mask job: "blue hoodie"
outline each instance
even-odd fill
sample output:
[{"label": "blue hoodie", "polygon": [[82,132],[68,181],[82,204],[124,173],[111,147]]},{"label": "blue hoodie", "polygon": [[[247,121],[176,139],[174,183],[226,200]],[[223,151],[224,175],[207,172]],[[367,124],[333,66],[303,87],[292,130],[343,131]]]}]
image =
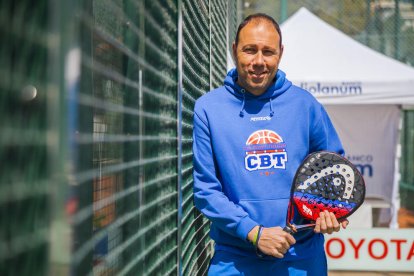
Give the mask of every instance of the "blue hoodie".
[{"label": "blue hoodie", "polygon": [[[211,221],[210,237],[216,242],[215,249],[228,251],[247,256],[255,256],[254,246],[247,240],[247,235],[257,224],[266,227],[285,226],[291,186],[295,172],[302,161],[309,153],[321,150],[328,150],[343,154],[342,146],[337,134],[323,106],[308,92],[294,85],[286,79],[284,71],[278,70],[275,81],[261,96],[256,96],[246,91],[237,84],[237,72],[234,68],[228,74],[222,86],[205,94],[196,101],[194,112],[193,148],[194,160],[194,199],[196,207]],[[310,256],[314,250],[323,250],[323,234],[316,234],[310,230],[295,234],[296,242],[285,255],[284,260],[294,260]]]}]

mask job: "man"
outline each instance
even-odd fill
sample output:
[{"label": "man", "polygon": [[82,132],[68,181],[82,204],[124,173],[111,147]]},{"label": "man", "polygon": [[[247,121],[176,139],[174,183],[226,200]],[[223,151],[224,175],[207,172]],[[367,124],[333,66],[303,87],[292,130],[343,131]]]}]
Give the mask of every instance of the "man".
[{"label": "man", "polygon": [[[255,14],[246,18],[239,26],[233,46],[233,51],[236,67],[228,73],[223,86],[208,93],[197,100],[194,112],[194,195],[196,207],[211,221],[210,235],[215,242],[215,254],[210,264],[209,275],[327,275],[326,259],[323,246],[324,239],[322,233],[332,233],[340,230],[340,224],[332,213],[322,213],[316,222],[315,231],[307,231],[293,235],[283,232],[293,177],[302,160],[311,152],[322,150],[334,151],[343,154],[342,146],[334,128],[325,110],[308,92],[293,85],[278,68],[283,52],[282,38],[279,26],[272,18],[264,14]],[[341,224],[345,228],[348,222],[346,221]]]}]

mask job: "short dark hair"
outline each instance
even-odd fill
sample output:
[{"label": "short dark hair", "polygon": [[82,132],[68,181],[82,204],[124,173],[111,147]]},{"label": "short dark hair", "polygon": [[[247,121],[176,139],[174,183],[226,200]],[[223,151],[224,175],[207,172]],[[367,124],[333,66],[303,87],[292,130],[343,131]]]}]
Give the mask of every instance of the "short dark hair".
[{"label": "short dark hair", "polygon": [[249,22],[257,20],[258,21],[266,21],[272,24],[275,28],[280,38],[279,44],[279,48],[281,48],[282,42],[282,36],[279,24],[270,16],[264,13],[256,13],[248,16],[242,21],[238,27],[235,39],[235,44],[237,47],[239,40],[239,34],[240,32]]}]

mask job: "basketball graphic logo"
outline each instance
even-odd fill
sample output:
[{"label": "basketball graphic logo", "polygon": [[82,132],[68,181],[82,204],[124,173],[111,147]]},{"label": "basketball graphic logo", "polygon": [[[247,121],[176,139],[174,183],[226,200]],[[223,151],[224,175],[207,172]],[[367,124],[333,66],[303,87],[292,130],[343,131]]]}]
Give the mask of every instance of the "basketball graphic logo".
[{"label": "basketball graphic logo", "polygon": [[271,168],[281,169],[285,169],[286,167],[287,158],[286,145],[283,140],[282,137],[275,132],[270,130],[258,130],[251,134],[247,139],[245,149],[246,153],[245,162],[245,168],[250,171],[270,169]]}]

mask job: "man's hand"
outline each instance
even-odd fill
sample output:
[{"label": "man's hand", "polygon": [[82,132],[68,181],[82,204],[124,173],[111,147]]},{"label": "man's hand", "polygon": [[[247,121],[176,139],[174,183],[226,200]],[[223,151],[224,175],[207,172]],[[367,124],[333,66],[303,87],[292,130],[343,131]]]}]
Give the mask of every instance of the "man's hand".
[{"label": "man's hand", "polygon": [[[257,245],[258,249],[264,254],[278,258],[283,258],[285,253],[287,252],[291,245],[295,244],[296,241],[293,236],[286,232],[280,227],[276,227],[266,228],[264,227],[260,238]],[[258,230],[258,226],[256,226],[248,235],[249,240],[253,240],[254,235],[256,235]]]},{"label": "man's hand", "polygon": [[346,228],[349,223],[346,219],[340,223],[337,220],[334,214],[326,210],[323,212],[321,212],[319,217],[316,221],[316,225],[314,229],[315,234],[316,233],[321,233],[326,234],[324,233],[333,234],[331,233],[336,232],[340,231],[340,227],[342,224],[342,228],[346,229]]}]

